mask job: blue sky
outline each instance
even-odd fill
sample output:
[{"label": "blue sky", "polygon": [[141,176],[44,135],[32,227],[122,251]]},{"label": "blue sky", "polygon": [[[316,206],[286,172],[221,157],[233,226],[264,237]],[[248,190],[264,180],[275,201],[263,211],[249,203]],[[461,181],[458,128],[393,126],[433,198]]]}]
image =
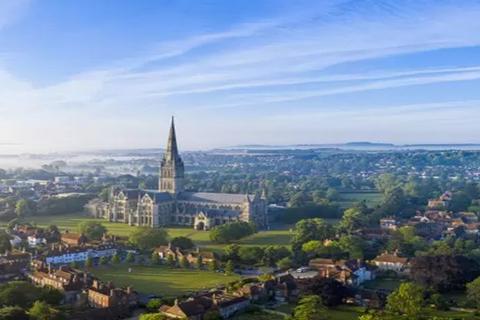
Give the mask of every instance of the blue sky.
[{"label": "blue sky", "polygon": [[48,152],[83,149],[161,147],[165,143],[170,116],[175,114],[180,147],[184,149],[200,149],[241,144],[335,143],[353,141],[371,141],[401,143],[480,143],[480,1],[364,0],[326,0],[292,1],[275,0],[121,1],[0,0],[0,153],[17,152]]}]

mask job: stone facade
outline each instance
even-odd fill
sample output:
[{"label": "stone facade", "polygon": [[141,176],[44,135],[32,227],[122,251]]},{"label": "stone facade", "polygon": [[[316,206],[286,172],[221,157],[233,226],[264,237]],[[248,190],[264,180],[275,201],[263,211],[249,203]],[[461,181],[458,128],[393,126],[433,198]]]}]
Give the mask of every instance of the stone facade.
[{"label": "stone facade", "polygon": [[239,221],[252,222],[262,229],[267,226],[267,203],[265,195],[255,194],[238,194],[191,192],[184,191],[184,164],[179,154],[178,150],[174,123],[172,119],[166,151],[161,162],[159,184],[159,190],[128,189],[118,188],[112,188],[109,203],[96,201],[90,203],[86,208],[96,217],[103,217],[110,221],[126,223],[137,226],[161,227],[175,225],[190,226],[199,230],[207,230],[222,224]]}]

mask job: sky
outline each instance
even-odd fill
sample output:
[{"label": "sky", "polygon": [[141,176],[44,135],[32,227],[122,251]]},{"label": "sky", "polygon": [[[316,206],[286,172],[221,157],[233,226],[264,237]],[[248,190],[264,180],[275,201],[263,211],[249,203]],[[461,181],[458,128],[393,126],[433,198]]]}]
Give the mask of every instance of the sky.
[{"label": "sky", "polygon": [[243,144],[315,144],[365,141],[398,143],[480,143],[480,1],[460,0],[296,0],[150,0],[82,0],[0,0],[0,154],[23,152],[30,153],[101,149],[156,148],[165,146],[171,116],[175,116],[179,146],[183,150],[205,149]]}]

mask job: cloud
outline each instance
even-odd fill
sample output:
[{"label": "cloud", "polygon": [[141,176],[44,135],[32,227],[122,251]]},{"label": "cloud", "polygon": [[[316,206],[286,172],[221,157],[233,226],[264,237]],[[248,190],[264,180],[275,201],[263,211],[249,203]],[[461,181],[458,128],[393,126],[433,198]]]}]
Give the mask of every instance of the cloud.
[{"label": "cloud", "polygon": [[[122,132],[112,123],[130,120],[134,112],[140,116],[146,108],[151,114],[142,126],[155,125],[162,110],[183,110],[198,114],[195,110],[234,108],[241,110],[245,107],[269,104],[286,103],[328,96],[342,97],[351,93],[431,84],[472,81],[480,79],[480,66],[472,66],[458,61],[454,64],[437,61],[426,61],[423,67],[376,67],[374,62],[389,57],[396,57],[400,60],[410,55],[444,49],[480,46],[480,3],[475,1],[405,1],[400,4],[396,1],[322,1],[315,4],[309,1],[310,6],[253,21],[249,21],[220,30],[204,32],[171,42],[157,44],[153,38],[151,50],[74,75],[65,81],[46,86],[35,86],[27,81],[19,79],[0,67],[0,108],[6,117],[15,121],[9,127],[12,135],[22,131],[20,127],[32,123],[28,118],[32,113],[41,114],[48,124],[70,113],[78,118],[91,116],[99,127],[110,129],[117,134]],[[0,1],[0,28],[15,20],[5,19]],[[359,69],[345,72],[346,66],[368,62]],[[232,119],[222,119],[227,125],[237,121],[250,121],[232,116]],[[109,123],[101,119],[103,113],[112,117]],[[49,137],[56,139],[54,131]],[[334,115],[339,111],[331,109]],[[14,12],[21,9],[8,9]]]}]

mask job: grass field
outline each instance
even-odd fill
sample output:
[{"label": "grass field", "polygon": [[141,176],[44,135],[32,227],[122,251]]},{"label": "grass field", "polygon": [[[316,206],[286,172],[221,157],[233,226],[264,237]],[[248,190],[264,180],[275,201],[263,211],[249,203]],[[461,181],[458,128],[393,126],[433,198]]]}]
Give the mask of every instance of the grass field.
[{"label": "grass field", "polygon": [[374,207],[376,205],[380,202],[382,197],[381,193],[373,192],[364,193],[360,192],[346,192],[344,193],[340,193],[340,198],[339,203],[342,208],[347,208],[353,206],[357,202],[365,200],[367,205],[370,207]]},{"label": "grass field", "polygon": [[[128,236],[133,228],[127,224],[110,222],[89,217],[82,214],[71,214],[67,215],[59,215],[32,217],[25,218],[24,221],[34,224],[38,226],[45,227],[51,224],[55,224],[63,231],[67,229],[72,231],[76,230],[79,223],[86,221],[99,221],[106,227],[109,233],[121,236]],[[261,231],[253,235],[243,239],[238,242],[239,245],[252,246],[283,245],[289,245],[291,234],[289,230],[275,230]],[[190,237],[198,246],[215,250],[220,250],[225,246],[215,244],[210,241],[208,232],[204,231],[198,231],[191,228],[177,228],[167,228],[168,233],[171,238],[182,236]]]},{"label": "grass field", "polygon": [[168,297],[178,296],[203,289],[208,289],[240,279],[236,276],[227,276],[221,273],[216,273],[207,271],[176,269],[160,266],[131,266],[133,272],[129,273],[127,264],[118,266],[113,266],[99,267],[92,270],[92,273],[103,281],[111,281],[117,286],[133,286],[134,289],[142,293],[149,294],[155,294]]}]

